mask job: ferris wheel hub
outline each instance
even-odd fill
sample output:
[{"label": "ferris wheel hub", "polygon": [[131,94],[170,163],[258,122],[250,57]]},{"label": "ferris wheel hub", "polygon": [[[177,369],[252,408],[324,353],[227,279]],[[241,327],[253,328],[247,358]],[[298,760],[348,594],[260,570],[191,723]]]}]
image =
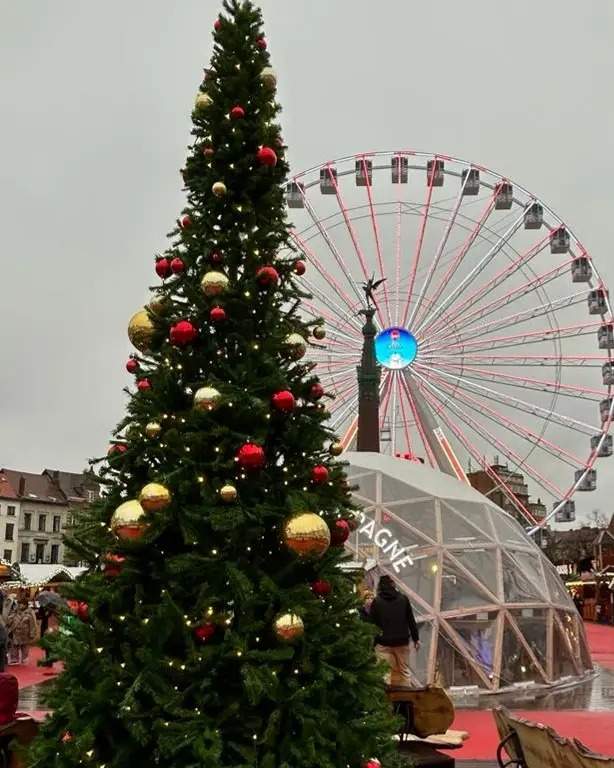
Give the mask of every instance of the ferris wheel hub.
[{"label": "ferris wheel hub", "polygon": [[417,357],[418,349],[418,343],[415,337],[411,332],[404,328],[393,326],[383,330],[376,336],[375,343],[376,358],[379,364],[387,369],[394,370],[404,369],[411,365]]}]

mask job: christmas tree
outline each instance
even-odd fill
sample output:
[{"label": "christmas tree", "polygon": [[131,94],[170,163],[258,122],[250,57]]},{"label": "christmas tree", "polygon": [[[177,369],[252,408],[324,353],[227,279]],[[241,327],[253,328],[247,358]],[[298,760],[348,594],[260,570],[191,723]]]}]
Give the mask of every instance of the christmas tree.
[{"label": "christmas tree", "polygon": [[354,519],[338,443],[327,426],[326,395],[305,355],[308,345],[324,338],[322,324],[301,320],[298,277],[306,268],[290,247],[282,187],[288,170],[277,118],[276,75],[271,68],[260,13],[250,2],[228,0],[214,26],[214,54],[196,97],[193,115],[193,142],[182,172],[188,199],[166,252],[154,262],[159,281],[151,301],[130,320],[129,337],[138,351],[126,364],[134,378],[126,413],[99,474],[107,490],[73,530],[69,546],[91,565],[87,574],[70,589],[79,611],[63,616],[58,633],[47,641],[53,657],[63,660],[66,669],[54,685],[49,704],[53,712],[30,753],[31,766],[112,768],[225,766],[271,768],[357,768],[394,760],[394,721],[385,698],[382,672],[373,654],[373,628],[360,619],[352,577],[341,568],[345,542]]}]

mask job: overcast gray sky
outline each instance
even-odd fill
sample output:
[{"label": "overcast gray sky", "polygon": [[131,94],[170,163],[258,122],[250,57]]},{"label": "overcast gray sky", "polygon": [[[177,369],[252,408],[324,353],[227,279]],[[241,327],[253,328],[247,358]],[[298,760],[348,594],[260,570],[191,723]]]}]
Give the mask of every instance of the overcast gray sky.
[{"label": "overcast gray sky", "polygon": [[[123,413],[128,318],[147,297],[146,287],[154,282],[152,262],[183,203],[179,173],[189,136],[189,118],[195,92],[211,51],[211,26],[220,4],[206,0],[109,0],[104,3],[62,0],[0,0],[0,218],[2,225],[0,416],[0,465],[40,472],[45,465],[77,470],[106,448],[109,432]],[[614,5],[606,0],[517,0],[508,3],[477,0],[428,2],[348,0],[264,0],[263,6],[270,51],[278,74],[283,126],[295,172],[334,157],[374,149],[412,148],[464,157],[510,176],[542,198],[572,226],[591,252],[606,282],[614,284],[613,150],[614,116],[611,81],[614,70]],[[608,506],[607,466],[602,464],[600,489],[583,507]]]}]

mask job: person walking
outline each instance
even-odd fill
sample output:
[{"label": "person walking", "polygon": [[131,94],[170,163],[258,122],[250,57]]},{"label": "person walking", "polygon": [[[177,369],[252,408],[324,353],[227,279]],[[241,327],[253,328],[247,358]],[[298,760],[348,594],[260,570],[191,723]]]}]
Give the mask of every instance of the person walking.
[{"label": "person walking", "polygon": [[8,646],[9,639],[7,628],[5,622],[0,612],[0,673],[4,673],[7,662]]},{"label": "person walking", "polygon": [[420,648],[419,633],[411,605],[407,597],[399,592],[390,576],[383,574],[378,583],[377,594],[370,607],[369,618],[379,628],[380,633],[376,639],[375,651],[379,658],[386,662],[391,669],[386,678],[387,684],[395,686],[412,686],[412,681],[409,663],[410,637],[416,650]]},{"label": "person walking", "polygon": [[9,656],[9,664],[25,664],[29,656],[30,646],[37,640],[37,623],[35,614],[33,610],[30,606],[27,598],[22,598],[17,607],[9,616],[8,624],[7,628],[11,639],[11,644]]}]

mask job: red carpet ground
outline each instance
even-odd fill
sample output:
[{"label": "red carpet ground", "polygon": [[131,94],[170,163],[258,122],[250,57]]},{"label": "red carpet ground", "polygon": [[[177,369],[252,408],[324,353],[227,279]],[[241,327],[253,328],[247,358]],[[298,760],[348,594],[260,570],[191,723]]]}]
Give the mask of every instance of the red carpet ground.
[{"label": "red carpet ground", "polygon": [[[545,711],[518,711],[524,717],[550,725],[562,735],[576,737],[595,751],[608,755],[614,755],[614,713],[610,711],[549,710]],[[498,737],[490,711],[477,710],[458,710],[453,729],[469,731],[470,737],[463,747],[450,753],[458,760],[491,760],[495,758]],[[586,628],[593,661],[606,668],[614,669],[614,627],[587,623]],[[60,667],[56,664],[53,669],[37,667],[37,663],[43,656],[41,649],[33,648],[27,665],[15,665],[6,669],[17,676],[21,690],[41,683],[58,673]],[[31,712],[37,719],[43,716],[43,712]]]},{"label": "red carpet ground", "polygon": [[[557,732],[564,736],[577,738],[593,750],[606,755],[614,756],[614,713],[610,711],[586,711],[570,710],[526,711],[518,710],[520,716],[552,726]],[[490,711],[466,710],[458,710],[453,727],[455,729],[469,731],[470,737],[462,748],[449,753],[459,760],[494,760],[499,739]],[[587,623],[586,627],[588,640],[593,660],[601,666],[614,670],[614,627]]]}]

